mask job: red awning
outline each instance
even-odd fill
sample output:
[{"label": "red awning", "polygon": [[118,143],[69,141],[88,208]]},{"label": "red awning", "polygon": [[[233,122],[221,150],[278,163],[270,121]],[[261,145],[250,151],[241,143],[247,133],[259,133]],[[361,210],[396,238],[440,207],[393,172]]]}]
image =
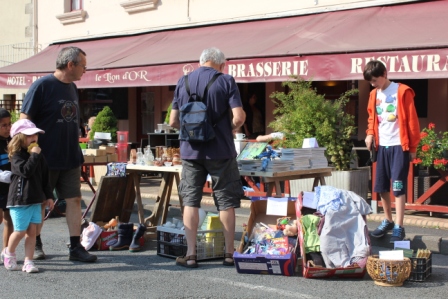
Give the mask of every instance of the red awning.
[{"label": "red awning", "polygon": [[280,81],[287,79],[290,71],[297,74],[317,80],[337,80],[362,79],[362,74],[358,72],[359,66],[372,57],[387,56],[391,65],[403,63],[396,66],[398,78],[448,78],[446,67],[448,43],[448,19],[446,15],[448,0],[381,7],[374,7],[285,18],[165,31],[132,36],[82,41],[51,45],[33,57],[0,69],[0,88],[27,88],[37,77],[53,72],[58,51],[64,46],[75,45],[86,51],[88,71],[77,84],[81,88],[100,87],[174,85],[180,76],[196,67],[200,53],[204,48],[215,46],[221,49],[229,59],[228,72],[236,77],[238,82],[257,82]]}]

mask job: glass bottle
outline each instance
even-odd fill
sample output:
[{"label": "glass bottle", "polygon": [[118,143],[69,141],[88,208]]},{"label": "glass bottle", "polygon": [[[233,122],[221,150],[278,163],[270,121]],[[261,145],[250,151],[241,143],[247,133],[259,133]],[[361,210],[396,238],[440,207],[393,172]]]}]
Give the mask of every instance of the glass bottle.
[{"label": "glass bottle", "polygon": [[142,150],[141,148],[137,148],[137,155],[136,164],[139,165],[144,165],[145,163],[143,155]]},{"label": "glass bottle", "polygon": [[144,156],[146,165],[148,165],[150,166],[154,164],[154,156],[151,149],[150,150],[150,146],[146,146],[148,147],[144,148]]}]

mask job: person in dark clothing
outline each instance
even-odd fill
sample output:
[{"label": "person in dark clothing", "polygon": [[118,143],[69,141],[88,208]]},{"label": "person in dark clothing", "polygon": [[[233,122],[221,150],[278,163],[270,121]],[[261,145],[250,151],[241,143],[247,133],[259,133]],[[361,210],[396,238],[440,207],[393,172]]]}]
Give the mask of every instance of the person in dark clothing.
[{"label": "person in dark clothing", "polygon": [[[10,137],[11,121],[11,114],[5,108],[0,108],[0,210],[0,224],[3,223],[4,224],[3,233],[3,244],[2,253],[4,248],[8,246],[8,241],[10,236],[13,231],[13,226],[9,211],[10,210],[6,208],[9,186],[11,178],[11,165],[9,161],[7,150],[7,146],[11,139]],[[3,262],[3,255],[1,255],[1,262]]]},{"label": "person in dark clothing", "polygon": [[18,270],[17,261],[15,251],[22,238],[25,237],[25,259],[22,271],[29,273],[38,272],[38,268],[34,265],[33,260],[37,226],[42,222],[41,205],[45,201],[49,208],[53,209],[54,204],[52,191],[49,181],[49,173],[48,166],[44,157],[41,153],[41,149],[37,144],[39,134],[46,133],[37,127],[30,120],[22,119],[15,122],[11,129],[12,140],[8,145],[8,156],[11,161],[11,188],[9,188],[7,206],[10,210],[10,213],[14,228],[14,232],[11,234],[8,245],[2,252],[4,259],[4,265],[6,269],[11,271]]},{"label": "person in dark clothing", "polygon": [[[240,207],[240,199],[244,196],[236,159],[237,156],[232,133],[243,125],[245,116],[238,88],[233,77],[227,74],[221,74],[208,91],[206,98],[207,106],[207,112],[216,119],[228,109],[232,111],[232,118],[221,118],[216,124],[215,130],[216,138],[203,143],[198,143],[180,140],[180,151],[182,162],[182,178],[177,190],[183,199],[184,210],[183,215],[187,245],[186,255],[175,260],[177,265],[189,268],[197,268],[196,244],[197,232],[199,225],[199,212],[202,196],[202,189],[209,173],[212,179],[213,195],[224,230],[225,246],[225,258],[222,265],[229,266],[234,266],[233,256],[234,248],[235,220],[235,209]],[[187,75],[191,93],[203,94],[209,81],[216,75],[223,72],[225,65],[225,56],[219,49],[215,48],[204,49],[200,57],[201,67]],[[180,128],[180,108],[190,100],[185,84],[185,76],[179,79],[175,90],[170,118],[170,125],[175,128]]]},{"label": "person in dark clothing", "polygon": [[265,134],[264,126],[263,113],[258,108],[256,104],[257,102],[257,98],[256,94],[252,94],[249,100],[248,105],[243,108],[246,113],[246,120],[244,124],[244,132],[247,139],[253,139],[257,138],[257,136]]},{"label": "person in dark clothing", "polygon": [[[78,47],[69,46],[61,49],[56,60],[56,69],[54,73],[40,78],[32,84],[23,101],[20,118],[30,119],[47,133],[40,137],[40,143],[50,171],[50,183],[56,191],[58,198],[64,198],[66,202],[66,219],[70,238],[69,259],[84,262],[93,262],[97,261],[97,256],[87,252],[80,242],[81,229],[80,220],[82,215],[81,204],[82,197],[80,187],[81,166],[84,162],[83,154],[79,145],[79,129],[80,123],[78,90],[74,82],[80,80],[86,71],[87,65],[86,53]],[[34,259],[45,259],[45,254],[43,250],[43,244],[40,236],[43,223],[37,227],[35,254]],[[42,206],[42,215],[46,209]]]}]

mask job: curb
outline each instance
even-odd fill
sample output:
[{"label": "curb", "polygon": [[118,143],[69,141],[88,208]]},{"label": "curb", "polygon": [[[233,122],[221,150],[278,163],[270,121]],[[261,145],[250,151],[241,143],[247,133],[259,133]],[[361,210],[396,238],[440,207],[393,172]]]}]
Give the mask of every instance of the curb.
[{"label": "curb", "polygon": [[[448,229],[448,221],[445,220],[445,221],[434,219],[427,217],[412,216],[412,217],[405,215],[404,220],[404,225],[423,227],[435,228],[444,229]],[[376,222],[380,222],[385,218],[383,213],[379,214],[373,214],[367,215],[367,220],[369,221]]]},{"label": "curb", "polygon": [[[448,255],[448,238],[432,235],[426,235],[407,233],[405,240],[411,240],[411,249],[416,250],[420,248],[426,248],[430,250],[434,253]],[[414,216],[405,215],[404,220],[404,225],[411,226],[435,228],[444,229],[448,229],[448,222],[435,219],[428,219],[428,217]],[[377,246],[392,249],[394,248],[394,244],[389,243],[389,237],[387,236],[382,238],[370,238],[372,246]],[[367,215],[367,221],[380,222],[385,218],[383,213],[379,214],[373,214]]]}]

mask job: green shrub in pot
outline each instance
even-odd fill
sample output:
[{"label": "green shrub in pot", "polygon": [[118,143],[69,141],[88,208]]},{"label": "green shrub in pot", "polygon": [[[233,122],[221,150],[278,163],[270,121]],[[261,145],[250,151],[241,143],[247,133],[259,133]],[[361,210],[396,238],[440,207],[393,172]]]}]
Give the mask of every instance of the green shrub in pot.
[{"label": "green shrub in pot", "polygon": [[113,113],[113,112],[109,106],[105,106],[98,114],[93,125],[91,130],[89,133],[89,139],[93,141],[95,132],[111,133],[111,141],[116,143],[117,137],[117,119]]},{"label": "green shrub in pot", "polygon": [[353,89],[343,93],[337,100],[329,100],[325,99],[325,95],[319,94],[312,86],[312,82],[296,77],[292,77],[295,79],[283,83],[287,88],[288,92],[274,92],[270,97],[274,99],[276,107],[274,111],[275,120],[268,125],[276,131],[283,132],[286,138],[282,143],[283,147],[294,148],[301,148],[304,138],[316,137],[320,147],[326,147],[326,155],[332,166],[337,170],[349,170],[352,157],[351,150],[353,146],[351,138],[356,131],[354,120],[354,116],[347,113],[344,109],[351,96],[357,94],[359,90]]}]

